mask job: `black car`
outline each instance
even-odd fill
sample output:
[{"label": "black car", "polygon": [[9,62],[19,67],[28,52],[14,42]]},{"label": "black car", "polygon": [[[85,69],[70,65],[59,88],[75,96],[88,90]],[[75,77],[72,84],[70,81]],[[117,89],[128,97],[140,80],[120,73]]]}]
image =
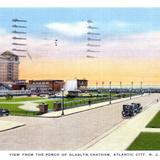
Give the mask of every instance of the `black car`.
[{"label": "black car", "polygon": [[125,117],[130,117],[134,116],[142,111],[142,107],[140,103],[133,103],[130,105],[123,105],[122,116]]},{"label": "black car", "polygon": [[133,105],[137,113],[140,113],[141,112],[143,108],[140,103],[131,103],[132,107]]},{"label": "black car", "polygon": [[9,114],[9,110],[1,108],[0,111],[0,116],[8,116]]}]

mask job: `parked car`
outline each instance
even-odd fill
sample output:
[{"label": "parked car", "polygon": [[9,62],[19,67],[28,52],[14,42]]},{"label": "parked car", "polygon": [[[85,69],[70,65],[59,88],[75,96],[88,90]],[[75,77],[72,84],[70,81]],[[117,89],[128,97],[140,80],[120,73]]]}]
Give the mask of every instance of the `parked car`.
[{"label": "parked car", "polygon": [[141,112],[143,108],[140,103],[131,103],[131,105],[133,105],[137,113],[140,113]]},{"label": "parked car", "polygon": [[9,114],[9,110],[1,108],[0,111],[0,116],[6,116],[4,115],[8,116]]},{"label": "parked car", "polygon": [[134,116],[142,111],[143,108],[140,103],[133,103],[129,105],[123,105],[122,116],[125,117],[130,117]]}]

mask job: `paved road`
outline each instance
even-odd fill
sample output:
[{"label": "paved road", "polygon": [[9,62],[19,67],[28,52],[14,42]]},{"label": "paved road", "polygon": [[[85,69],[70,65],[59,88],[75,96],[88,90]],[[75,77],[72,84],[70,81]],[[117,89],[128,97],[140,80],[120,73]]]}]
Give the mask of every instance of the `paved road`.
[{"label": "paved road", "polygon": [[26,123],[27,125],[23,127],[3,132],[0,133],[0,150],[75,150],[83,146],[104,133],[111,128],[124,120],[121,115],[122,104],[127,103],[136,102],[140,102],[143,106],[147,106],[152,103],[156,101],[157,97],[160,98],[160,94],[151,94],[153,95],[146,96],[131,100],[110,105],[79,113],[59,118],[45,118],[23,117],[16,117],[12,116],[6,117],[1,117],[2,120],[11,120]]}]

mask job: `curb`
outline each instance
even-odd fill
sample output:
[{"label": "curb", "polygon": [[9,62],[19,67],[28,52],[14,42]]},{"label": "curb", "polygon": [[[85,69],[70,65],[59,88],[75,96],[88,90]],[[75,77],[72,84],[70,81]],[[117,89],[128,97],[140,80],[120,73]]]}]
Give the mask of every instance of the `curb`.
[{"label": "curb", "polygon": [[0,132],[2,132],[14,129],[24,126],[26,126],[26,124],[23,124],[9,128],[0,130]]}]

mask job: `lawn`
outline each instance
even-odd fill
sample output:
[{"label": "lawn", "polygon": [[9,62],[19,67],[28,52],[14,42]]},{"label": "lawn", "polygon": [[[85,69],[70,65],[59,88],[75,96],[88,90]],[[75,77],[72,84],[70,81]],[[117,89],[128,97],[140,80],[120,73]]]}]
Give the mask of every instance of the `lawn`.
[{"label": "lawn", "polygon": [[[75,97],[77,98],[73,98],[67,97],[69,98],[64,98],[64,107],[67,108],[77,107],[80,106],[87,105],[89,100],[91,100],[91,104],[99,103],[101,102],[105,102],[109,101],[109,97],[108,95],[106,96],[101,96],[103,95],[96,97],[91,97],[85,98],[87,97],[82,98],[82,97],[79,98]],[[53,110],[54,108],[53,103],[58,102],[62,102],[62,99],[61,98],[54,100],[53,98],[53,101],[46,101],[44,102],[48,104],[48,109]],[[111,99],[113,100],[121,98],[119,97],[118,97],[116,93],[113,93]],[[123,97],[128,97],[129,94],[123,94]],[[38,102],[36,103],[40,104],[43,102]]]},{"label": "lawn", "polygon": [[160,133],[143,132],[142,132],[127,149],[128,150],[160,150]]},{"label": "lawn", "polygon": [[[108,101],[108,98],[104,97],[94,97],[90,98],[65,98],[64,101],[64,107],[67,108],[76,107],[84,105],[87,105],[89,100],[91,100],[91,104],[97,103],[100,102]],[[46,101],[44,102],[48,104],[48,109],[52,110],[54,109],[53,104],[56,102],[62,102],[62,101],[61,97],[60,99],[58,99],[51,101]],[[40,104],[43,102],[38,102],[36,103]]]},{"label": "lawn", "polygon": [[[3,102],[1,103],[0,104],[0,108],[8,109],[10,111],[10,115],[14,115],[29,116],[35,116],[39,114],[39,112],[36,112],[26,111],[22,109],[21,109],[17,107],[23,104],[7,104],[7,102],[21,102],[33,100],[44,100],[44,102],[48,104],[48,108],[49,110],[53,110],[54,108],[53,103],[58,102],[62,102],[62,100],[61,98],[57,99],[56,97],[56,99],[45,101],[48,99],[44,99],[40,97],[16,97],[12,98],[14,99],[8,100],[4,98],[0,98],[0,102]],[[77,107],[83,105],[88,104],[88,100],[91,99],[91,104],[100,102],[108,100],[107,99],[107,97],[93,97],[91,98],[65,98],[64,100],[65,104],[65,108],[73,107]],[[39,104],[43,102],[37,102]],[[3,103],[4,102],[6,103]]]},{"label": "lawn", "polygon": [[17,107],[21,106],[19,105],[23,105],[21,104],[0,104],[0,108],[7,109],[10,111],[10,115],[23,116],[34,116],[39,114],[39,112],[36,112],[26,111]]},{"label": "lawn", "polygon": [[[109,96],[105,95],[107,96],[102,95],[104,96],[100,95],[102,96],[86,98],[86,97],[75,98],[71,98],[69,97],[64,99],[64,107],[67,108],[77,107],[81,106],[86,105],[90,102],[87,101],[91,100],[91,104],[93,104],[103,102],[109,101]],[[62,102],[62,100],[60,97],[59,99],[57,98],[52,100],[48,100],[40,97],[13,97],[13,99],[8,100],[4,98],[0,98],[0,102],[16,102],[21,102],[35,100],[44,100],[44,102],[48,104],[48,108],[49,110],[53,110],[54,108],[54,103],[57,102]],[[18,115],[33,116],[39,114],[39,112],[32,112],[23,110],[17,107],[22,104],[2,104],[0,103],[0,108],[5,108],[9,110],[11,115]],[[114,93],[112,93],[112,99],[118,99],[119,97],[115,96],[116,94]],[[43,102],[38,102],[36,103],[40,104]],[[114,95],[115,97],[113,97]]]},{"label": "lawn", "polygon": [[146,127],[149,128],[160,128],[160,110],[154,117],[147,125]]},{"label": "lawn", "polygon": [[8,100],[4,98],[0,98],[0,102],[21,102],[26,101],[37,100],[44,99],[40,97],[13,97],[13,98]]}]

